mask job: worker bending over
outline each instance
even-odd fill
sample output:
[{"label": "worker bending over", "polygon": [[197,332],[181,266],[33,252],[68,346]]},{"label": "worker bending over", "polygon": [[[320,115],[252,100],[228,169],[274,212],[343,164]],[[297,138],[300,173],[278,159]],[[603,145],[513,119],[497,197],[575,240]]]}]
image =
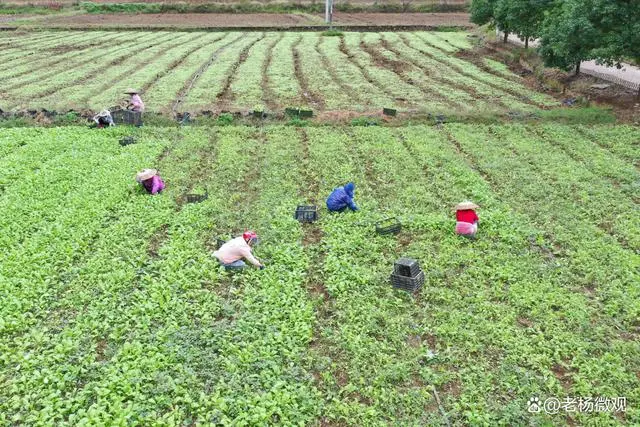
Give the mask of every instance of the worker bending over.
[{"label": "worker bending over", "polygon": [[359,210],[354,201],[355,184],[352,181],[343,186],[335,188],[328,198],[326,203],[329,211],[336,212],[342,212],[349,208],[353,211]]},{"label": "worker bending over", "polygon": [[252,255],[252,247],[256,245],[258,241],[257,233],[251,231],[246,231],[243,235],[233,239],[225,243],[216,251],[213,254],[224,267],[228,270],[239,270],[243,269],[247,266],[243,260],[244,259],[260,269],[265,269],[264,265],[256,258]]},{"label": "worker bending over", "polygon": [[155,195],[165,188],[165,184],[158,174],[157,170],[153,169],[144,169],[136,175],[136,181],[142,185],[148,193]]}]

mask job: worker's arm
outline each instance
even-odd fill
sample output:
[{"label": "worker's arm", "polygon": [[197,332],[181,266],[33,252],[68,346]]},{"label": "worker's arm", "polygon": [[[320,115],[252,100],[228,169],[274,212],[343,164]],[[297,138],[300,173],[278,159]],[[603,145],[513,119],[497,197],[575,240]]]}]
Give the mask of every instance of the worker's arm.
[{"label": "worker's arm", "polygon": [[353,211],[357,211],[359,209],[352,198],[348,198],[348,202],[347,203],[349,208]]},{"label": "worker's arm", "polygon": [[252,264],[257,267],[262,267],[262,265],[258,259],[254,257],[250,249],[242,250],[242,254],[245,259]]}]

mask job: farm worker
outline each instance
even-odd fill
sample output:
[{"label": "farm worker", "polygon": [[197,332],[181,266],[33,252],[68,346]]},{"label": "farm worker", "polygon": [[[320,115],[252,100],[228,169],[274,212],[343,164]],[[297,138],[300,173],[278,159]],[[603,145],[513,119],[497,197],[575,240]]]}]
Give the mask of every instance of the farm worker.
[{"label": "farm worker", "polygon": [[354,201],[355,184],[352,181],[343,186],[335,188],[328,198],[326,203],[329,211],[336,212],[344,212],[348,206],[353,212],[359,210]]},{"label": "farm worker", "polygon": [[479,208],[479,206],[469,201],[465,201],[456,205],[456,233],[463,236],[473,238],[477,232],[479,218],[474,210]]},{"label": "farm worker", "polygon": [[107,110],[103,110],[92,118],[98,128],[103,128],[109,126],[113,126],[115,125],[113,121],[112,117],[109,111]]},{"label": "farm worker", "polygon": [[127,109],[135,112],[144,112],[145,107],[143,102],[137,90],[132,88],[128,88],[125,93],[130,95],[131,97],[127,105]]},{"label": "farm worker", "polygon": [[258,243],[258,238],[256,233],[252,231],[245,231],[243,235],[233,239],[225,243],[216,251],[213,254],[227,270],[242,269],[246,267],[246,263],[242,260],[245,259],[255,266],[262,270],[265,268],[261,262],[252,255],[252,246]]},{"label": "farm worker", "polygon": [[144,169],[136,175],[136,181],[142,185],[148,192],[154,195],[161,191],[166,187],[163,181],[160,177],[155,169]]}]

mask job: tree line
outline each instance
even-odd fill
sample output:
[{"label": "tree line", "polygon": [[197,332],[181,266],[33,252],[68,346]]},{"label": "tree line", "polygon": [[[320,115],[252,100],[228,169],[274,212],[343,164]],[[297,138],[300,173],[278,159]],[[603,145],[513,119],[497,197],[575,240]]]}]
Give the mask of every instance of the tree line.
[{"label": "tree line", "polygon": [[509,34],[515,34],[524,40],[526,49],[531,39],[539,39],[539,51],[546,65],[567,70],[575,69],[578,74],[581,61],[592,60],[608,65],[616,65],[623,61],[640,60],[640,0],[473,0],[470,7],[471,21],[479,25],[491,24],[504,33],[505,43]]}]

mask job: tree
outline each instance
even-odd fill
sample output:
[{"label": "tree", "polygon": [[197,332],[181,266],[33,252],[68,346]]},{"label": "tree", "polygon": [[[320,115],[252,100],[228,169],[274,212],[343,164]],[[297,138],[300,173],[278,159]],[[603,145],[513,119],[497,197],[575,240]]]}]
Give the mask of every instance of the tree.
[{"label": "tree", "polygon": [[500,23],[496,17],[497,5],[500,0],[473,0],[470,7],[471,21],[472,22],[478,25],[490,24],[495,27],[504,32],[504,43],[506,43],[508,38],[509,32],[500,18]]},{"label": "tree", "polygon": [[495,13],[498,24],[504,28],[518,35],[520,38],[525,40],[525,48],[528,48],[529,40],[540,35],[543,21],[545,17],[545,12],[549,10],[553,5],[553,0],[498,0]]},{"label": "tree", "polygon": [[540,52],[546,65],[568,70],[575,66],[577,75],[580,70],[580,62],[594,59],[599,63],[610,65],[618,64],[626,58],[640,58],[640,3],[636,0],[565,0],[557,5],[545,18],[543,27]]},{"label": "tree", "polygon": [[494,16],[494,11],[496,0],[473,0],[470,6],[470,21],[478,25],[484,25],[489,23],[493,24]]}]

